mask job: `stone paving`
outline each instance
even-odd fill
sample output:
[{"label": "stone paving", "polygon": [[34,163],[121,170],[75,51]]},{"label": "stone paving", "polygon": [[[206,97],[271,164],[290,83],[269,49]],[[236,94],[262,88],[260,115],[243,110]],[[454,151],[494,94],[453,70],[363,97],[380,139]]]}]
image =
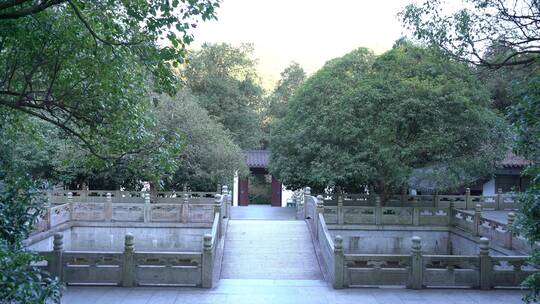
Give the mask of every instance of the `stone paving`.
[{"label": "stone paving", "polygon": [[438,290],[434,289],[424,290],[394,289],[351,289],[335,290],[328,286],[323,281],[303,280],[221,280],[219,286],[209,290],[193,288],[155,287],[124,288],[118,287],[69,287],[61,302],[65,304],[205,304],[240,304],[244,303],[249,304],[267,303],[276,304],[409,304],[506,304],[521,303],[522,291],[497,290],[486,291],[474,290]]},{"label": "stone paving", "polygon": [[225,244],[221,275],[221,279],[321,279],[322,277],[316,257],[310,233],[304,221],[269,220],[235,220],[233,216],[229,223]]},{"label": "stone paving", "polygon": [[435,289],[413,290],[401,288],[364,288],[335,290],[323,280],[314,252],[310,234],[304,221],[294,221],[294,209],[284,208],[272,208],[268,206],[252,206],[248,207],[236,207],[232,209],[226,241],[221,278],[216,287],[211,289],[166,287],[139,287],[133,288],[111,287],[68,287],[61,302],[68,304],[175,304],[192,303],[203,304],[207,303],[228,304],[286,303],[303,304],[414,304],[418,303],[457,304],[503,304],[522,303],[521,298],[525,292],[514,290],[495,290],[485,291],[477,290]]},{"label": "stone paving", "polygon": [[231,207],[231,219],[237,220],[237,219],[278,220],[296,220],[296,208],[278,207],[272,207],[269,205],[251,205],[249,206],[245,206]]}]

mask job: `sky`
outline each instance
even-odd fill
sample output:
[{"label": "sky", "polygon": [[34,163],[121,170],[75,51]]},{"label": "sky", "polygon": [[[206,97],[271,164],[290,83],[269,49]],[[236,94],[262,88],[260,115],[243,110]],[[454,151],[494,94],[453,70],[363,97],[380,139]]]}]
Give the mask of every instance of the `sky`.
[{"label": "sky", "polygon": [[342,56],[358,47],[367,47],[379,54],[391,48],[394,42],[406,33],[397,16],[403,7],[416,0],[223,0],[217,11],[218,21],[201,22],[193,32],[195,36],[195,48],[204,42],[220,43],[225,42],[237,45],[243,42],[253,43],[255,48],[254,57],[258,59],[258,70],[265,86],[271,86],[280,78],[279,74],[292,61],[296,61],[310,74],[316,71],[328,60]]}]

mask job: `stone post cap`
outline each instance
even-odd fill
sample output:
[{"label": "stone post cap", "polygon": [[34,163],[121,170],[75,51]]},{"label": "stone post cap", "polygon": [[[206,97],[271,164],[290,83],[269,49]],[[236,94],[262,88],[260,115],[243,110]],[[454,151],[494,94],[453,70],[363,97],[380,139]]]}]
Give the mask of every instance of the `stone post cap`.
[{"label": "stone post cap", "polygon": [[324,199],[322,195],[318,195],[317,198],[317,205],[318,207],[322,207],[324,204]]},{"label": "stone post cap", "polygon": [[311,188],[309,187],[305,187],[304,192],[305,195],[311,195]]},{"label": "stone post cap", "polygon": [[481,212],[482,210],[482,205],[480,204],[476,204],[475,207],[475,212]]},{"label": "stone post cap", "polygon": [[212,238],[211,234],[206,233],[203,237],[203,249],[206,250],[210,250],[212,246]]},{"label": "stone post cap", "polygon": [[466,195],[470,195],[471,189],[470,188],[466,188]]},{"label": "stone post cap", "polygon": [[223,185],[222,188],[222,192],[223,194],[227,194],[228,192],[228,186],[227,185]]},{"label": "stone post cap", "polygon": [[63,234],[59,232],[58,232],[54,234],[53,239],[53,250],[56,251],[61,251],[63,248]]},{"label": "stone post cap", "polygon": [[481,237],[479,240],[479,243],[480,253],[486,254],[489,253],[490,246],[489,243],[489,239],[485,237]]},{"label": "stone post cap", "polygon": [[514,212],[509,212],[507,216],[507,218],[509,223],[514,221],[514,220],[516,216]]},{"label": "stone post cap", "polygon": [[124,250],[127,252],[132,252],[134,249],[134,238],[133,234],[129,233],[126,233],[125,238],[125,246]]},{"label": "stone post cap", "polygon": [[215,194],[214,199],[215,197],[215,202],[218,203],[221,201],[222,195],[220,194]]},{"label": "stone post cap", "polygon": [[343,240],[342,236],[338,235],[336,235],[334,239],[334,249],[337,250],[342,250],[343,248]]},{"label": "stone post cap", "polygon": [[411,240],[412,241],[412,245],[411,247],[413,251],[420,251],[421,249],[421,238],[418,236],[413,236]]}]

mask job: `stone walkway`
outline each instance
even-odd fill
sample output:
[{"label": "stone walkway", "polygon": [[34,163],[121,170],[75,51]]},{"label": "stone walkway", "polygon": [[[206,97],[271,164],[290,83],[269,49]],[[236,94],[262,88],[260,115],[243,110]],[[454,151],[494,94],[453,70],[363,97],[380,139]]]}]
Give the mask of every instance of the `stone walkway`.
[{"label": "stone walkway", "polygon": [[296,208],[276,207],[272,207],[269,205],[251,205],[249,206],[240,206],[231,208],[231,219],[237,219],[278,220],[296,220]]},{"label": "stone walkway", "polygon": [[221,275],[221,279],[298,279],[317,280],[322,278],[309,231],[304,221],[269,220],[236,220],[233,213],[229,224],[225,244]]},{"label": "stone walkway", "polygon": [[518,291],[498,290],[485,291],[475,290],[432,290],[386,289],[352,289],[334,290],[321,281],[300,280],[302,281],[280,280],[221,280],[218,287],[209,290],[194,288],[154,287],[125,288],[117,287],[69,287],[61,302],[65,304],[208,304],[351,304],[499,304],[520,304],[523,292]]},{"label": "stone walkway", "polygon": [[210,289],[166,287],[141,287],[133,288],[111,287],[68,287],[61,302],[67,304],[189,304],[193,303],[202,304],[208,303],[231,304],[287,303],[296,304],[427,304],[433,303],[442,304],[505,304],[522,303],[523,291],[507,290],[492,290],[488,291],[472,290],[414,290],[398,288],[365,288],[334,290],[322,279],[308,228],[304,221],[289,220],[294,218],[294,209],[263,206],[233,207],[227,235],[222,267],[221,278],[216,287]]}]

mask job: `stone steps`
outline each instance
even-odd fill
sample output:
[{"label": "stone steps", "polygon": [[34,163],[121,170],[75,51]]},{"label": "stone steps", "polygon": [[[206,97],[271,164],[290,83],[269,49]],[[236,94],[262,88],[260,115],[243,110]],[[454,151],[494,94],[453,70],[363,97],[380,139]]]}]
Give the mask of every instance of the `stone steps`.
[{"label": "stone steps", "polygon": [[222,264],[221,279],[255,279],[278,280],[323,280],[317,260],[308,227],[304,221],[274,220],[233,220],[229,221]]}]

